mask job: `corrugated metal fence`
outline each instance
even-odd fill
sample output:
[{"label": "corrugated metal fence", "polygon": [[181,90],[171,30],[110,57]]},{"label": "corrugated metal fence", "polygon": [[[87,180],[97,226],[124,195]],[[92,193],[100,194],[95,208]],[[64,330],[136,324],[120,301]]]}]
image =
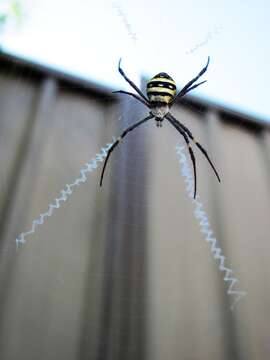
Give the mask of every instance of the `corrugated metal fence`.
[{"label": "corrugated metal fence", "polygon": [[[0,360],[27,359],[150,359],[265,360],[270,358],[270,301],[269,231],[270,195],[269,190],[270,162],[269,158],[270,140],[268,125],[232,111],[190,98],[173,108],[174,116],[187,125],[209,152],[221,174],[222,184],[218,183],[204,157],[197,151],[199,203],[204,207],[214,233],[226,258],[225,263],[239,281],[231,289],[247,291],[246,295],[230,310],[236,294],[228,294],[229,282],[224,281],[225,272],[219,270],[220,260],[214,258],[211,242],[207,242],[196,217],[196,204],[187,196],[185,178],[180,174],[186,152],[177,153],[175,145],[185,145],[178,133],[167,123],[159,130],[152,120],[133,132],[112,155],[102,189],[98,184],[106,146],[129,124],[144,116],[146,110],[134,100],[112,97],[108,91],[85,82],[5,55],[1,55],[0,86],[0,209],[1,213],[0,314]],[[26,241],[16,249],[16,238]],[[25,237],[17,238],[23,232]]]}]

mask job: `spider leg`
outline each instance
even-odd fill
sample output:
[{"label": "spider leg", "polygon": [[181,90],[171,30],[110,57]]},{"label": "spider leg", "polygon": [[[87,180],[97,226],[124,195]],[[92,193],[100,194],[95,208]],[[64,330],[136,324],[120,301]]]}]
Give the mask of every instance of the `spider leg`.
[{"label": "spider leg", "polygon": [[[182,89],[173,99],[170,104],[171,106],[175,101],[176,99],[181,97],[185,95],[189,90],[189,89],[194,83],[195,82],[206,72],[210,61],[210,57],[208,56],[207,64],[205,66],[198,74],[198,75],[188,82]],[[200,85],[199,83],[198,86]]]},{"label": "spider leg", "polygon": [[168,113],[167,116],[169,118],[174,122],[176,126],[180,127],[187,133],[189,137],[195,144],[200,150],[204,155],[208,161],[214,172],[219,182],[221,181],[220,178],[220,177],[208,154],[206,150],[204,149],[202,145],[195,140],[194,137],[191,132],[185,125],[180,122],[170,113]]},{"label": "spider leg", "polygon": [[108,151],[103,167],[100,180],[100,186],[102,186],[102,183],[106,166],[108,161],[111,154],[114,149],[126,135],[140,125],[154,117],[151,113],[150,115],[134,124],[123,131],[123,132],[113,144],[109,150]]},{"label": "spider leg", "polygon": [[192,86],[185,91],[181,96],[182,97],[192,90],[196,88],[206,82],[208,81],[206,80],[204,81],[203,81],[199,83]]},{"label": "spider leg", "polygon": [[147,102],[137,95],[136,94],[121,90],[117,91],[113,91],[113,93],[118,93],[125,94],[129,95],[133,97],[142,103],[149,108],[150,108],[150,105],[148,101]]},{"label": "spider leg", "polygon": [[121,67],[121,58],[120,58],[118,66],[118,69],[120,73],[124,78],[137,93],[148,103],[148,100],[147,99],[140,89],[127,77]]},{"label": "spider leg", "polygon": [[193,165],[194,177],[194,198],[195,200],[197,189],[197,183],[196,166],[196,162],[194,154],[190,144],[190,142],[188,137],[184,130],[173,121],[173,119],[168,116],[165,116],[168,121],[175,127],[178,132],[183,136],[188,148]]}]

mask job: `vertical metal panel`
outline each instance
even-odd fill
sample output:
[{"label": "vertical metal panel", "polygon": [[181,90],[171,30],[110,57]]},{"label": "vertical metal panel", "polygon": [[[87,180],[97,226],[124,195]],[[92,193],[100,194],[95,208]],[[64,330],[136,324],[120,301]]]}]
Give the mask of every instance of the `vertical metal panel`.
[{"label": "vertical metal panel", "polygon": [[[263,167],[265,168],[266,178],[268,185],[270,182],[270,132],[266,130],[264,130],[263,132],[262,130],[261,143],[262,157]],[[267,186],[269,194],[270,192],[270,187],[268,186]]]},{"label": "vertical metal panel", "polygon": [[29,123],[25,132],[24,147],[19,149],[20,153],[20,163],[17,163],[17,174],[14,174],[16,178],[16,183],[13,182],[14,187],[9,195],[8,214],[6,214],[5,224],[6,230],[2,228],[2,234],[6,237],[6,241],[10,241],[13,243],[24,224],[24,219],[30,195],[36,182],[36,177],[39,172],[39,168],[43,152],[43,145],[45,142],[49,132],[50,127],[51,111],[54,105],[53,102],[55,97],[56,81],[50,78],[44,80],[40,89],[40,93],[35,108],[33,108],[32,119],[31,123]]},{"label": "vertical metal panel", "polygon": [[[6,223],[11,200],[15,190],[25,154],[25,150],[34,119],[33,112],[35,107],[37,90],[37,84],[24,79],[16,78],[14,72],[9,74],[1,74],[0,81],[0,149],[0,172],[1,176],[0,189],[0,224],[0,232],[3,232],[3,228]],[[3,251],[4,244],[2,242],[1,246]]]},{"label": "vertical metal panel", "polygon": [[[100,275],[97,259],[101,258],[103,233],[102,198],[102,193],[98,186],[98,180],[99,170],[89,174],[87,182],[74,190],[71,197],[60,209],[56,211],[27,243],[28,250],[24,249],[26,253],[32,253],[32,257],[39,260],[42,266],[37,279],[42,279],[46,284],[47,290],[40,287],[39,281],[35,284],[42,295],[41,305],[46,306],[50,315],[46,318],[36,315],[32,317],[33,324],[38,320],[47,336],[45,345],[42,345],[42,338],[36,338],[40,348],[45,347],[43,358],[57,358],[74,359],[79,355],[82,342],[81,338],[88,336],[87,341],[91,343],[95,336],[97,321],[94,313],[99,310],[99,293],[98,282]],[[46,209],[48,202],[59,195],[60,190],[80,176],[79,170],[85,163],[90,161],[103,144],[103,136],[105,124],[105,111],[101,103],[95,99],[79,92],[74,94],[70,89],[61,89],[58,94],[54,109],[52,121],[53,125],[45,148],[43,164],[40,174],[37,188],[32,200],[31,218]],[[86,333],[88,324],[92,327],[92,331]],[[56,334],[61,334],[61,338]]]},{"label": "vertical metal panel", "polygon": [[[1,359],[37,357],[41,359],[56,358],[74,359],[79,351],[81,331],[82,331],[83,299],[90,280],[95,278],[95,269],[90,261],[96,257],[92,252],[92,245],[98,251],[97,242],[101,240],[102,234],[99,230],[102,225],[102,219],[95,223],[100,214],[95,212],[99,207],[101,192],[97,193],[97,172],[95,179],[82,191],[74,191],[72,206],[65,205],[60,209],[39,228],[36,233],[28,238],[26,244],[18,250],[17,255],[9,258],[9,274],[5,278],[6,283],[5,306],[2,307]],[[103,142],[104,110],[98,102],[81,95],[77,96],[69,92],[61,91],[56,98],[50,92],[54,87],[51,82],[46,82],[43,95],[39,104],[34,128],[30,140],[28,154],[22,174],[17,193],[28,201],[26,206],[23,201],[17,203],[15,198],[14,206],[20,215],[19,207],[26,212],[25,225],[30,227],[31,221],[41,212],[48,209],[48,204],[71,179],[78,177],[78,170],[84,162],[89,161]],[[14,228],[19,227],[15,218],[11,217],[10,224],[7,228],[8,238],[14,242],[17,235]],[[98,290],[91,299],[94,308],[98,295]],[[49,103],[48,98],[56,103]],[[45,109],[51,113],[44,114]]]},{"label": "vertical metal panel", "polygon": [[[179,162],[176,155],[175,145],[180,142],[185,146],[182,136],[166,121],[162,129],[153,129],[151,141],[151,176],[149,180],[149,196],[151,204],[149,208],[149,256],[150,278],[149,282],[151,298],[151,350],[148,358],[155,359],[169,358],[178,359],[180,353],[182,358],[225,359],[224,338],[221,309],[219,304],[218,283],[220,279],[216,277],[215,263],[211,256],[209,247],[205,242],[200,232],[193,213],[192,204],[186,193],[184,180],[180,173]],[[198,115],[191,111],[175,106],[172,111],[176,118],[190,128],[194,135],[200,142],[204,144],[203,128],[205,121],[202,115]],[[209,168],[204,158],[195,148],[198,166],[198,190],[201,195],[202,201],[207,204],[207,197],[203,194],[209,194]]]},{"label": "vertical metal panel", "polygon": [[237,339],[241,354],[241,358],[246,359],[260,358],[266,360],[269,356],[265,335],[269,331],[265,316],[269,311],[269,287],[266,278],[269,271],[269,240],[269,215],[270,209],[268,193],[268,185],[265,175],[264,163],[260,144],[261,138],[257,132],[223,123],[218,139],[220,151],[222,155],[223,181],[220,194],[221,194],[223,233],[226,243],[227,255],[237,272],[237,277],[241,279],[240,285],[249,293],[235,311],[235,315],[237,330]]},{"label": "vertical metal panel", "polygon": [[[145,309],[144,311],[146,272],[145,265],[146,245],[145,223],[147,219],[142,205],[145,197],[144,188],[139,184],[145,184],[145,177],[143,170],[146,166],[146,161],[144,148],[145,132],[147,123],[128,135],[113,153],[108,167],[113,167],[112,176],[108,177],[108,171],[106,176],[104,188],[110,187],[111,191],[110,205],[108,213],[105,264],[105,273],[109,275],[104,281],[103,302],[100,321],[101,326],[97,358],[108,359],[144,359],[145,323]],[[121,128],[125,128],[145,117],[145,110],[133,100],[123,99],[121,103]],[[116,129],[119,135],[122,130]]]},{"label": "vertical metal panel", "polygon": [[[12,174],[14,177],[11,181],[13,188],[8,189],[10,193],[7,194],[8,201],[5,205],[4,215],[5,223],[2,224],[1,231],[1,239],[3,246],[9,249],[9,253],[3,253],[1,264],[2,269],[1,274],[1,285],[2,289],[10,289],[10,291],[3,293],[1,297],[1,338],[3,357],[8,354],[4,352],[10,345],[12,349],[16,354],[16,349],[20,341],[13,343],[17,336],[13,333],[13,338],[7,338],[10,340],[3,341],[5,329],[5,320],[8,321],[8,327],[12,326],[12,319],[14,315],[12,304],[16,303],[19,298],[15,295],[16,291],[12,286],[12,280],[15,273],[16,275],[17,264],[15,254],[16,244],[15,240],[17,235],[22,228],[27,214],[29,210],[29,202],[33,189],[36,184],[36,177],[39,172],[40,159],[42,159],[44,139],[46,139],[46,135],[50,117],[50,111],[53,106],[53,101],[55,94],[55,81],[51,79],[45,79],[40,89],[35,106],[31,108],[32,113],[25,129],[21,147],[18,150],[20,151],[16,165],[16,171]],[[18,326],[19,315],[15,321]]]},{"label": "vertical metal panel", "polygon": [[[223,165],[222,148],[220,148],[220,138],[222,135],[221,119],[217,110],[211,109],[206,113],[206,123],[205,130],[209,151],[214,162],[218,166],[221,178],[221,183],[217,183],[215,176],[209,176],[209,188],[211,189],[209,192],[209,212],[217,240],[224,256],[226,256],[226,267],[231,268],[231,264],[229,264],[229,259],[226,255],[228,254],[227,243],[224,230],[223,213],[223,206],[221,198],[221,194],[223,191],[223,182],[226,182],[226,173],[224,173]],[[220,297],[220,308],[222,319],[222,323],[224,331],[224,352],[225,358],[238,359],[243,359],[237,339],[236,320],[235,314],[230,309],[230,304],[233,304],[233,296],[227,294],[231,283],[222,281],[224,280],[225,272],[221,273],[217,266],[216,271],[220,281],[217,284],[217,292],[224,295]]]}]

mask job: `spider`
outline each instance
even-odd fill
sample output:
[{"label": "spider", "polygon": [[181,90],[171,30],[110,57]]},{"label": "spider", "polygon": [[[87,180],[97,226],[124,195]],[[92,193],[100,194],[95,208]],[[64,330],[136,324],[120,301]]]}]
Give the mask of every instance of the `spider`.
[{"label": "spider", "polygon": [[142,103],[150,109],[149,115],[126,129],[122,133],[115,141],[109,150],[104,163],[100,180],[100,185],[101,187],[107,163],[111,154],[115,148],[123,139],[128,133],[149,120],[155,118],[157,127],[162,127],[162,122],[166,119],[183,137],[188,148],[193,166],[194,178],[194,200],[196,196],[197,188],[196,161],[190,142],[190,140],[197,146],[207,159],[213,170],[219,182],[220,182],[220,178],[216,169],[202,145],[195,140],[191,132],[185,125],[180,122],[170,113],[170,109],[177,99],[181,98],[189,92],[207,81],[207,80],[194,84],[207,70],[210,60],[209,56],[207,62],[203,69],[176,94],[176,82],[166,73],[162,72],[156,75],[147,82],[147,98],[143,93],[126,75],[121,67],[121,59],[119,60],[118,69],[120,73],[129,84],[137,93],[137,94],[121,90],[113,92],[124,94],[131,96]]}]

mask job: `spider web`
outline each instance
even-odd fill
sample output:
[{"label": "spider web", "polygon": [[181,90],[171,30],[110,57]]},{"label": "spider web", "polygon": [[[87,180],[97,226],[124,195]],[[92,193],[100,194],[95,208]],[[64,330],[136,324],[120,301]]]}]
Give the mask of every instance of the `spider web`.
[{"label": "spider web", "polygon": [[[43,319],[38,328],[48,332],[47,344],[54,344],[54,325],[59,330],[62,326],[52,323],[54,315],[61,325],[66,312],[73,307],[72,294],[84,293],[80,310],[74,316],[81,329],[78,359],[85,356],[105,358],[142,358],[146,351],[150,358],[158,359],[169,353],[171,358],[178,358],[180,348],[184,358],[195,358],[200,356],[203,346],[199,344],[196,351],[193,347],[194,341],[198,343],[204,326],[209,326],[208,341],[217,355],[222,347],[217,344],[225,336],[229,344],[234,334],[224,317],[232,318],[227,311],[242,299],[244,293],[238,281],[242,276],[234,276],[231,267],[238,269],[237,257],[222,238],[219,244],[214,234],[219,234],[211,203],[212,184],[205,159],[197,152],[199,198],[195,202],[189,197],[193,184],[190,172],[191,167],[183,141],[179,143],[179,135],[166,123],[160,130],[151,121],[127,136],[110,158],[102,190],[98,185],[104,158],[113,141],[127,126],[143,117],[148,112],[132,100],[124,99],[118,108],[109,98],[106,119],[107,140],[103,142],[94,141],[100,136],[98,128],[86,125],[90,118],[77,119],[78,135],[70,131],[74,125],[66,118],[59,118],[56,114],[40,160],[42,166],[34,177],[35,187],[25,209],[31,208],[24,221],[8,234],[7,249],[18,262],[17,269],[23,268],[23,275],[17,279],[14,274],[12,304],[16,304],[14,297],[24,294],[23,310],[33,297],[36,308],[33,313],[40,312],[50,302],[55,305],[47,326]],[[214,21],[194,36],[194,41],[181,46],[181,50],[165,49],[164,56],[156,45],[149,46],[152,32],[144,39],[145,31],[135,10],[123,3],[115,1],[106,3],[106,7],[122,29],[123,35],[131,45],[127,51],[124,45],[117,55],[123,58],[123,67],[128,75],[139,82],[145,58],[151,58],[152,67],[145,65],[145,73],[153,75],[163,69],[167,59],[171,57],[185,58],[178,74],[170,63],[168,72],[183,84],[200,69],[211,50],[212,43],[219,42],[227,26]],[[204,145],[206,137],[200,122],[202,111],[188,106],[181,112],[174,108],[176,117],[191,128]],[[153,10],[153,24],[161,24],[156,33],[162,45],[166,44],[168,19],[163,8]],[[47,280],[52,296],[48,298],[49,290],[43,289],[42,276],[50,273],[51,266],[55,278]],[[61,88],[66,100],[59,107],[67,107],[67,114],[77,111],[68,105],[69,89]],[[39,302],[35,293],[22,291],[33,280],[37,294],[43,294]],[[72,338],[72,321],[68,316],[66,336]],[[110,64],[111,72],[117,73],[116,64],[106,59]],[[17,74],[17,81],[25,80],[25,76]],[[182,27],[177,36],[185,37]],[[48,349],[47,358],[55,352]],[[31,266],[22,267],[29,259]],[[27,354],[31,357],[35,351],[28,350]],[[17,245],[17,254],[10,250]],[[190,60],[186,74],[183,69]],[[83,131],[87,133],[82,146]],[[15,319],[11,328],[15,332]],[[145,326],[151,335],[147,337]],[[240,301],[236,309],[242,308]],[[61,314],[59,303],[63,308]]]}]

